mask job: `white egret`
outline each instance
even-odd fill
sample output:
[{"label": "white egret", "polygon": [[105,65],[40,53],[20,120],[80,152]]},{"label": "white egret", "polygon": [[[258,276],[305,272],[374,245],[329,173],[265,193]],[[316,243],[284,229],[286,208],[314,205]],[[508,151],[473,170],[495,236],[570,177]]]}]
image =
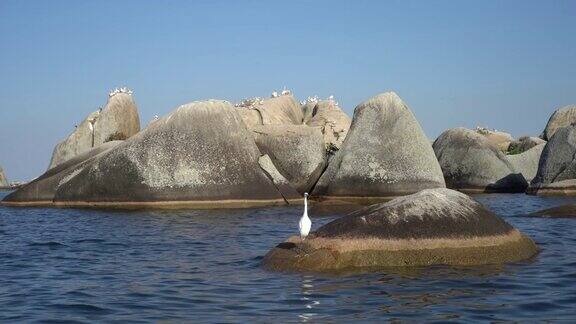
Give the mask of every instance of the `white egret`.
[{"label": "white egret", "polygon": [[300,236],[302,241],[307,237],[311,229],[311,227],[312,223],[310,218],[308,217],[307,202],[308,193],[304,193],[304,210],[303,215],[299,222],[299,228]]}]

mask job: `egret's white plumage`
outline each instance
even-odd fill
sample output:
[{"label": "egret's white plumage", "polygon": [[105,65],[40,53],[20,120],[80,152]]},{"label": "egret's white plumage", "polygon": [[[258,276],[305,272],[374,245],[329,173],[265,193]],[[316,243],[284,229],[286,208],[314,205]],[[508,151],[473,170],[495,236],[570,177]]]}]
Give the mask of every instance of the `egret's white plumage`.
[{"label": "egret's white plumage", "polygon": [[301,239],[304,240],[308,235],[311,229],[312,224],[311,220],[308,216],[307,205],[307,201],[308,193],[304,193],[304,210],[303,215],[299,222],[299,230]]}]

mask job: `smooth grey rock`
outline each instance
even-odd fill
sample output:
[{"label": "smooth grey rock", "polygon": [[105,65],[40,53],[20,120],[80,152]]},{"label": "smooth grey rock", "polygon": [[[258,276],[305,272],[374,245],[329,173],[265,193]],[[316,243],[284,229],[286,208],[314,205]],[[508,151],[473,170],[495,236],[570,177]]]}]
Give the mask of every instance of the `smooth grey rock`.
[{"label": "smooth grey rock", "polygon": [[140,131],[140,122],[137,108],[132,96],[126,93],[118,93],[109,98],[107,104],[101,111],[99,110],[92,113],[64,140],[55,146],[50,164],[49,169],[54,167],[78,155],[88,151],[106,142],[116,140],[124,140],[132,136]]},{"label": "smooth grey rock", "polygon": [[80,202],[97,204],[103,206],[113,205],[152,206],[173,206],[177,205],[218,207],[226,205],[245,206],[252,204],[275,204],[300,197],[283,197],[267,174],[259,165],[260,153],[251,135],[234,107],[225,101],[211,100],[183,105],[164,118],[160,119],[115,149],[108,152],[89,164],[75,176],[60,187],[56,194],[55,201],[61,204],[76,205]]},{"label": "smooth grey rock", "polygon": [[304,113],[305,115],[304,119],[307,125],[319,128],[324,136],[324,140],[326,147],[330,150],[339,150],[347,135],[351,124],[351,120],[337,104],[334,100],[323,100],[316,102],[311,112],[309,105],[305,107]]},{"label": "smooth grey rock", "polygon": [[553,136],[544,147],[540,160],[537,173],[531,183],[530,192],[535,193],[542,187],[557,182],[567,180],[576,179],[576,126],[569,126],[558,129]]},{"label": "smooth grey rock", "polygon": [[31,204],[35,203],[50,204],[53,202],[56,192],[60,186],[68,181],[77,174],[91,161],[100,155],[110,150],[119,145],[123,141],[110,141],[78,155],[48,170],[44,174],[28,183],[6,197],[3,202],[14,203],[26,203]]},{"label": "smooth grey rock", "polygon": [[547,143],[543,140],[537,137],[534,137],[524,136],[522,137],[521,137],[517,140],[510,143],[508,150],[508,152],[516,154],[522,153],[527,151],[531,149],[536,146]]},{"label": "smooth grey rock", "polygon": [[426,136],[411,111],[394,92],[388,92],[376,96],[362,103],[356,107],[350,129],[342,146],[331,161],[313,191],[313,196],[361,198],[374,197],[383,198],[413,193],[423,189],[445,187],[441,169]]},{"label": "smooth grey rock", "polygon": [[262,154],[267,154],[284,177],[302,194],[309,191],[319,178],[326,166],[327,160],[323,137],[322,133],[317,129],[304,125],[266,125],[262,126],[256,126],[252,129],[256,143]]},{"label": "smooth grey rock", "polygon": [[507,155],[508,159],[512,165],[515,171],[521,173],[528,183],[536,176],[538,168],[540,157],[545,146],[545,144],[541,144],[531,148],[523,153],[512,155]]},{"label": "smooth grey rock", "polygon": [[[290,183],[277,169],[273,162],[268,155],[263,155],[259,158],[258,162],[260,166],[265,172],[267,174],[283,197],[294,197],[299,196],[299,194]],[[287,199],[285,198],[286,202],[288,203]]]},{"label": "smooth grey rock", "polygon": [[513,262],[529,258],[538,253],[538,248],[534,242],[495,214],[464,194],[444,188],[424,190],[412,195],[397,198],[389,202],[369,206],[342,217],[322,226],[312,233],[303,241],[298,237],[292,237],[272,249],[263,259],[263,266],[269,270],[284,271],[330,271],[348,269],[366,269],[393,266],[423,266],[439,264],[448,265],[474,265]]},{"label": "smooth grey rock", "polygon": [[448,188],[463,190],[487,192],[523,192],[529,184],[524,178],[512,165],[502,151],[484,136],[474,131],[463,128],[454,128],[446,131],[437,138],[433,145],[434,151],[442,169]]},{"label": "smooth grey rock", "polygon": [[559,109],[554,112],[550,118],[541,137],[548,142],[550,140],[558,129],[563,127],[570,126],[576,123],[576,105],[570,105]]}]

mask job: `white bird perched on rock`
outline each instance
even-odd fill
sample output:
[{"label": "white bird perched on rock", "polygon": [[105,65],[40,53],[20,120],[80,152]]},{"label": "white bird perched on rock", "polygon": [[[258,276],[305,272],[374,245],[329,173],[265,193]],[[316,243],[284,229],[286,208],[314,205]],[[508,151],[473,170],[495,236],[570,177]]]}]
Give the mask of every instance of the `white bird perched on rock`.
[{"label": "white bird perched on rock", "polygon": [[283,95],[290,95],[291,93],[291,91],[287,89],[285,88],[287,87],[284,87],[282,92],[280,93]]},{"label": "white bird perched on rock", "polygon": [[334,96],[332,95],[331,94],[328,98],[328,100],[334,100]]},{"label": "white bird perched on rock", "polygon": [[304,210],[303,215],[300,220],[299,223],[299,229],[301,240],[304,240],[308,235],[311,229],[312,224],[311,220],[308,216],[307,205],[307,201],[308,193],[304,193]]},{"label": "white bird perched on rock", "polygon": [[273,91],[271,95],[272,98],[274,98],[278,97],[278,93],[275,91]]}]

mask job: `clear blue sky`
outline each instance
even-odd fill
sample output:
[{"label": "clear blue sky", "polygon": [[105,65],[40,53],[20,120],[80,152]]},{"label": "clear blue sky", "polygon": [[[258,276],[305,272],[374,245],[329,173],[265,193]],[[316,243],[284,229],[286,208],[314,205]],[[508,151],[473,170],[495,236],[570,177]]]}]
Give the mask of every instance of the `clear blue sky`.
[{"label": "clear blue sky", "polygon": [[350,115],[359,102],[385,90],[394,90],[409,104],[430,138],[434,138],[445,129],[458,126],[472,127],[482,125],[511,132],[515,136],[540,133],[551,113],[560,106],[576,103],[576,1],[253,1],[14,1],[0,0],[0,162],[11,179],[29,179],[42,173],[48,165],[54,145],[68,135],[87,114],[106,102],[108,89],[125,84],[133,88],[144,126],[155,114],[164,115],[179,105],[193,100],[217,98],[235,101],[243,97],[268,95],[273,90],[287,86],[301,99],[314,94],[325,97],[333,93]]}]

